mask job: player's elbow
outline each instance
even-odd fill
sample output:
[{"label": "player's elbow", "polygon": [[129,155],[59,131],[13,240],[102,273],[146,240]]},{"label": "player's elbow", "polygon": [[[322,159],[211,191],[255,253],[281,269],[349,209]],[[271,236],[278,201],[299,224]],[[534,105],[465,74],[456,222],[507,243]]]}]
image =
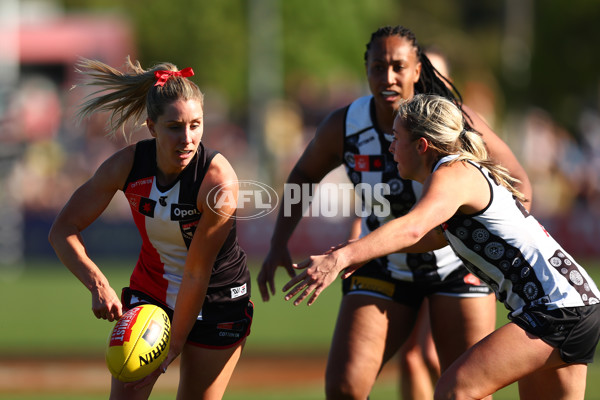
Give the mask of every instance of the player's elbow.
[{"label": "player's elbow", "polygon": [[426,235],[427,231],[421,228],[421,227],[417,225],[413,225],[408,228],[405,232],[407,243],[409,246],[417,243]]},{"label": "player's elbow", "polygon": [[48,235],[47,237],[49,242],[52,247],[55,247],[56,242],[58,237],[56,225],[57,224],[53,223],[49,230]]},{"label": "player's elbow", "polygon": [[59,243],[63,242],[67,236],[67,229],[63,222],[61,221],[59,216],[53,223],[48,233],[48,240],[51,246],[55,249],[59,246]]}]

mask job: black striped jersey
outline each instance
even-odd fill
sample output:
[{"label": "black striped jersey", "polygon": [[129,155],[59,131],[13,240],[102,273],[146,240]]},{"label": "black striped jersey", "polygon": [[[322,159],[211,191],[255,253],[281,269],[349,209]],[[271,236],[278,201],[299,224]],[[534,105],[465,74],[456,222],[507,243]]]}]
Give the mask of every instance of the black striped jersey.
[{"label": "black striped jersey", "polygon": [[[444,233],[453,249],[464,261],[468,269],[492,288],[497,296],[514,315],[518,315],[525,306],[544,305],[549,309],[583,306],[597,304],[600,298],[600,292],[586,271],[556,242],[544,228],[522,205],[507,188],[497,183],[487,169],[473,163],[478,168],[489,183],[491,196],[488,206],[478,213],[467,215],[458,212],[442,226]],[[441,165],[457,157],[456,154],[442,158],[436,165],[434,171]]]},{"label": "black striped jersey", "polygon": [[[402,179],[399,175],[396,163],[388,149],[394,136],[380,131],[374,124],[374,103],[372,95],[356,99],[346,110],[344,138],[343,160],[348,177],[360,194],[366,216],[362,217],[361,228],[361,238],[389,221],[406,214],[414,205],[421,194],[422,185],[414,181]],[[388,270],[393,278],[404,281],[427,282],[441,281],[452,272],[462,267],[462,263],[449,246],[426,253],[395,253],[376,260]],[[382,196],[391,204],[389,212],[379,214],[371,211],[384,206],[378,196],[370,195],[381,182],[389,186],[389,193]],[[371,189],[361,190],[366,187]]]},{"label": "black striped jersey", "polygon": [[[202,213],[197,209],[197,198],[200,186],[212,159],[216,153],[206,149],[201,143],[193,160],[180,174],[174,183],[167,187],[161,187],[157,184],[156,139],[142,140],[136,144],[134,162],[123,190],[130,206],[134,221],[142,238],[142,244],[140,254],[130,280],[131,289],[142,291],[169,307],[174,308],[182,277],[189,246]],[[245,253],[239,245],[237,240],[235,220],[213,266],[206,299],[212,302],[237,301],[250,296],[250,278]],[[203,318],[200,312],[199,319]]]}]

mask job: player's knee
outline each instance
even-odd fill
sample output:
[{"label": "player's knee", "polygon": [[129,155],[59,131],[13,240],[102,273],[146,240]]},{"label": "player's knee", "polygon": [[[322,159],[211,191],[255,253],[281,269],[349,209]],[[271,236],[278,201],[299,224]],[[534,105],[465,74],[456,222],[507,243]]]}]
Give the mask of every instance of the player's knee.
[{"label": "player's knee", "polygon": [[480,399],[486,396],[481,395],[477,389],[473,388],[463,387],[453,378],[445,379],[443,375],[436,385],[434,395],[434,400],[469,400]]},{"label": "player's knee", "polygon": [[400,365],[403,370],[412,370],[416,366],[420,366],[424,362],[421,351],[419,349],[411,348],[402,352],[399,357],[400,361]]}]

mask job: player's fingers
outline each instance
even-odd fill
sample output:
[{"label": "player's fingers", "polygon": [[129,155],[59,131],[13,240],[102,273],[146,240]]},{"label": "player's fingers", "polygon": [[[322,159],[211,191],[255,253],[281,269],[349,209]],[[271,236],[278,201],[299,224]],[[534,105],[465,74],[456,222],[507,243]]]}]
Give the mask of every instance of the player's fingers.
[{"label": "player's fingers", "polygon": [[324,288],[320,287],[316,289],[311,297],[307,303],[307,306],[309,306],[313,304],[319,296],[323,290],[323,289]]},{"label": "player's fingers", "polygon": [[301,282],[306,277],[306,273],[305,271],[300,274],[294,277],[283,286],[282,291],[285,292],[287,291],[299,282]]},{"label": "player's fingers", "polygon": [[271,275],[267,283],[267,285],[270,290],[270,295],[275,295],[275,285],[274,274],[271,274]]},{"label": "player's fingers", "polygon": [[305,282],[301,282],[296,286],[290,289],[290,291],[286,294],[285,299],[287,301],[288,301],[298,294],[301,291],[307,287],[307,283]]},{"label": "player's fingers", "polygon": [[357,270],[365,264],[363,263],[359,264],[356,264],[352,265],[345,270],[342,275],[342,279],[345,279],[349,277]]},{"label": "player's fingers", "polygon": [[97,319],[107,319],[108,317],[108,311],[106,307],[103,307],[99,308],[93,308],[93,312]]},{"label": "player's fingers", "polygon": [[295,269],[304,269],[308,267],[311,263],[312,262],[310,258],[306,259],[301,262],[296,264],[292,264],[292,267]]},{"label": "player's fingers", "polygon": [[261,270],[258,275],[257,280],[258,285],[262,300],[267,302],[270,298],[269,293],[270,290],[268,286],[271,284],[269,280],[272,280],[272,276],[270,277],[266,276],[269,274],[266,271],[267,269],[264,264]]},{"label": "player's fingers", "polygon": [[139,390],[151,384],[157,380],[162,371],[160,368],[159,368],[154,371],[145,377],[140,380],[133,382],[125,384],[125,387],[132,387],[136,390]]},{"label": "player's fingers", "polygon": [[266,283],[262,281],[258,281],[258,285],[262,300],[264,301],[268,301],[270,296],[269,295],[269,290]]},{"label": "player's fingers", "polygon": [[[316,286],[316,285],[312,284],[314,285],[308,285],[301,295],[297,297],[293,304],[296,306],[298,305],[313,292]],[[310,305],[311,303],[307,304]]]},{"label": "player's fingers", "polygon": [[297,275],[295,268],[293,265],[294,264],[286,264],[285,267],[287,272],[289,276],[293,278],[294,277]]},{"label": "player's fingers", "polygon": [[161,364],[158,369],[162,374],[166,373],[168,367],[172,361],[172,360],[169,355]]},{"label": "player's fingers", "polygon": [[112,322],[116,320],[117,319],[119,318],[115,318],[115,314],[113,312],[109,312],[107,315],[106,319],[110,322]]},{"label": "player's fingers", "polygon": [[122,313],[122,308],[120,303],[114,305],[108,313],[107,318],[110,322],[118,320],[121,317]]}]

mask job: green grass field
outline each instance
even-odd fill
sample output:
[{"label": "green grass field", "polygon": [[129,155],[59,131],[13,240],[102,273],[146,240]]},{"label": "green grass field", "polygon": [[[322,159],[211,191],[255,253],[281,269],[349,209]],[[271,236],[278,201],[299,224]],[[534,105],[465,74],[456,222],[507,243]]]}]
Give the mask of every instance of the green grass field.
[{"label": "green grass field", "polygon": [[[95,319],[92,313],[89,293],[67,270],[56,262],[29,264],[20,275],[0,274],[0,296],[4,310],[2,327],[0,331],[0,352],[2,358],[17,357],[103,357],[107,337],[112,327],[111,323]],[[255,316],[251,334],[245,349],[245,355],[275,355],[288,354],[326,356],[334,327],[340,295],[339,283],[327,289],[313,306],[303,305],[296,307],[284,300],[280,291],[269,303],[263,303],[256,288],[254,292]],[[266,388],[259,391],[229,390],[224,399],[232,400],[275,399],[300,400],[323,399],[322,385],[304,387],[300,393],[270,391]],[[132,263],[99,262],[116,291],[127,284]],[[600,399],[600,367],[595,363],[590,365],[588,375],[587,399]],[[93,394],[70,397],[63,395],[55,397],[24,394],[12,394],[7,398],[0,390],[0,398],[25,400],[40,399],[100,399],[106,396]],[[383,382],[376,385],[370,399],[398,399],[396,382]],[[493,396],[497,400],[517,399],[516,386],[512,385]],[[499,304],[498,313],[498,325],[505,322],[506,310]],[[596,281],[600,283],[600,264],[589,269]],[[157,393],[153,394],[152,399],[169,399],[174,397],[174,393]],[[278,289],[288,280],[283,271],[278,271]],[[253,269],[253,285],[257,270]]]}]

